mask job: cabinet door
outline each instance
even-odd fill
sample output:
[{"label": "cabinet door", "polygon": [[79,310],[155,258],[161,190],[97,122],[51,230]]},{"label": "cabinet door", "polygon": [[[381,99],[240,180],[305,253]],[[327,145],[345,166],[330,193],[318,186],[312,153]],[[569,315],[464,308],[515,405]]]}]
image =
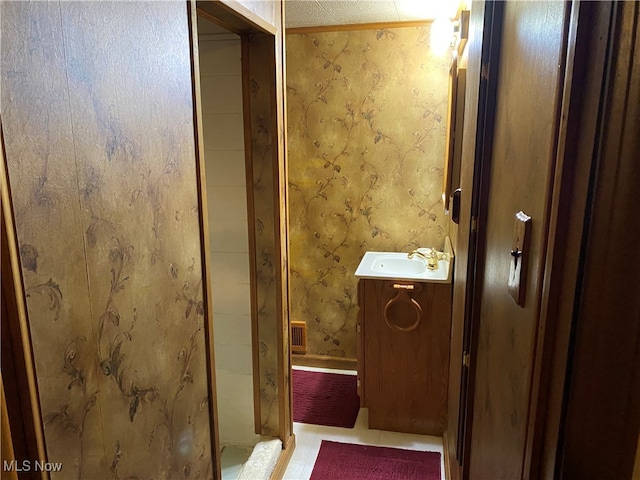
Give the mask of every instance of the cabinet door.
[{"label": "cabinet door", "polygon": [[[443,435],[446,423],[450,311],[450,285],[368,280],[364,282],[361,305],[363,313],[365,371],[364,386],[366,394],[365,403],[369,410],[369,427],[418,434]],[[418,315],[414,301],[421,309]]]}]

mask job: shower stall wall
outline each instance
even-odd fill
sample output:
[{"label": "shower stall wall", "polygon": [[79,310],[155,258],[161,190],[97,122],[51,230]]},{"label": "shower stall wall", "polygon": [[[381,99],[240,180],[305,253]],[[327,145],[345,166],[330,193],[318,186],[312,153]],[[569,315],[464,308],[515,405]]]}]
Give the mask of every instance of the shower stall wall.
[{"label": "shower stall wall", "polygon": [[206,34],[201,32],[223,30],[203,19],[198,20],[201,89],[203,112],[203,122],[211,261],[215,349],[220,441],[222,445],[253,446],[259,438],[255,431],[253,392],[250,279],[245,162],[243,126],[241,59],[241,41],[238,35],[227,33]]}]

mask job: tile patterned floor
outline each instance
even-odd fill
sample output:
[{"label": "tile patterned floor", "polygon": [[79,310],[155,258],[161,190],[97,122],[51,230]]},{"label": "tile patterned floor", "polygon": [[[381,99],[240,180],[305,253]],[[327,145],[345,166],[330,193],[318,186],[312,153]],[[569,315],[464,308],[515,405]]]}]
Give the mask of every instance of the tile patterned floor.
[{"label": "tile patterned floor", "polygon": [[243,465],[249,457],[252,451],[252,447],[224,446],[222,450],[221,458],[222,480],[237,480]]},{"label": "tile patterned floor", "polygon": [[[294,433],[296,437],[296,446],[284,476],[285,480],[308,480],[310,476],[319,451],[322,440],[330,440],[339,442],[381,446],[427,451],[435,451],[441,453],[441,479],[445,480],[442,438],[430,436],[408,434],[378,430],[372,430],[368,428],[368,409],[361,408],[356,423],[353,429],[305,424],[294,422]],[[293,367],[307,370],[355,374],[355,372],[350,372],[303,367]]]}]

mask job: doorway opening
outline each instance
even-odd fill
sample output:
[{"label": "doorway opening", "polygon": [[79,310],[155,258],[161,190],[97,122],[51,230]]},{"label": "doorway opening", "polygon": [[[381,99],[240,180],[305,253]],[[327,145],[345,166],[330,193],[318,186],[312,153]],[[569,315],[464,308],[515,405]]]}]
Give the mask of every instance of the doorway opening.
[{"label": "doorway opening", "polygon": [[200,16],[198,20],[198,43],[206,176],[210,246],[210,261],[212,276],[211,291],[213,308],[218,422],[223,478],[236,478],[260,437],[255,428],[252,356],[251,291],[249,264],[249,234],[247,218],[247,184],[245,162],[242,91],[241,37]]},{"label": "doorway opening", "polygon": [[217,433],[223,478],[266,478],[283,468],[293,447],[289,397],[289,357],[286,272],[286,237],[283,183],[284,165],[282,131],[283,121],[279,89],[283,80],[278,76],[282,46],[278,39],[277,15],[270,24],[247,10],[240,13],[217,2],[198,2],[194,61],[198,66],[194,86],[199,99],[201,187],[207,198],[204,202],[202,223],[209,234],[203,245],[207,252],[213,320],[212,342],[215,347],[216,407]]}]

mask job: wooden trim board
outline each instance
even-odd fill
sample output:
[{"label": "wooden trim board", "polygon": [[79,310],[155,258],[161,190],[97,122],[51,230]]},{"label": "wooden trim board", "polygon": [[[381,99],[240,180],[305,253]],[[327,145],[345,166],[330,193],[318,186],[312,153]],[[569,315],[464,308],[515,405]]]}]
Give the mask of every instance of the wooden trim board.
[{"label": "wooden trim board", "polygon": [[283,478],[292,456],[296,446],[295,434],[294,436],[293,434],[288,437],[288,441],[284,444],[282,452],[271,475],[270,476],[269,480],[279,480]]},{"label": "wooden trim board", "polygon": [[[23,426],[26,445],[23,446],[27,454],[43,461],[47,459],[44,437],[44,426],[42,420],[31,340],[28,321],[24,286],[21,273],[20,260],[10,189],[7,166],[5,162],[5,147],[2,126],[0,121],[0,136],[1,228],[2,237],[0,243],[2,251],[2,290],[3,306],[8,314],[5,320],[9,325],[9,331],[4,331],[2,335],[8,335],[13,349],[15,372],[17,381],[14,389],[9,390],[9,395],[20,404],[20,411],[8,411],[9,419],[13,418]],[[34,478],[49,479],[49,473],[44,471],[39,474],[34,473]]]},{"label": "wooden trim board", "polygon": [[278,28],[265,20],[244,6],[239,1],[233,0],[217,0],[215,1],[197,1],[198,13],[220,26],[237,34],[245,33],[249,34],[256,33],[265,33],[276,36]]},{"label": "wooden trim board", "polygon": [[[254,227],[256,219],[254,206],[255,200],[253,185],[254,177],[252,155],[252,136],[250,92],[251,88],[250,67],[250,52],[249,37],[241,34],[241,44],[243,115],[245,161],[245,176],[247,204],[248,238],[250,254],[256,251],[256,235]],[[252,365],[254,403],[254,421],[255,433],[260,434],[261,430],[260,374],[260,367],[259,356],[255,354],[259,345],[258,315],[257,280],[257,269],[255,261],[249,261],[251,304]]]},{"label": "wooden trim board", "polygon": [[387,22],[367,23],[357,24],[335,25],[304,27],[287,28],[285,31],[286,34],[303,34],[329,32],[331,32],[365,30],[380,30],[394,28],[402,28],[423,27],[430,26],[434,21],[426,21]]},{"label": "wooden trim board", "polygon": [[325,355],[305,354],[306,355],[293,354],[291,362],[293,365],[332,369],[349,370],[357,371],[357,359],[350,357],[338,357]]},{"label": "wooden trim board", "polygon": [[195,0],[190,0],[187,4],[187,8],[189,21],[193,99],[193,119],[195,134],[194,139],[196,158],[196,173],[199,210],[203,302],[205,306],[205,327],[204,331],[207,362],[206,366],[209,385],[209,408],[210,428],[212,444],[212,458],[217,478],[221,478],[221,454],[219,437],[214,342],[213,317],[213,308],[211,294],[211,267],[206,180],[203,126],[202,122],[203,116],[202,109],[197,24],[197,12]]}]

